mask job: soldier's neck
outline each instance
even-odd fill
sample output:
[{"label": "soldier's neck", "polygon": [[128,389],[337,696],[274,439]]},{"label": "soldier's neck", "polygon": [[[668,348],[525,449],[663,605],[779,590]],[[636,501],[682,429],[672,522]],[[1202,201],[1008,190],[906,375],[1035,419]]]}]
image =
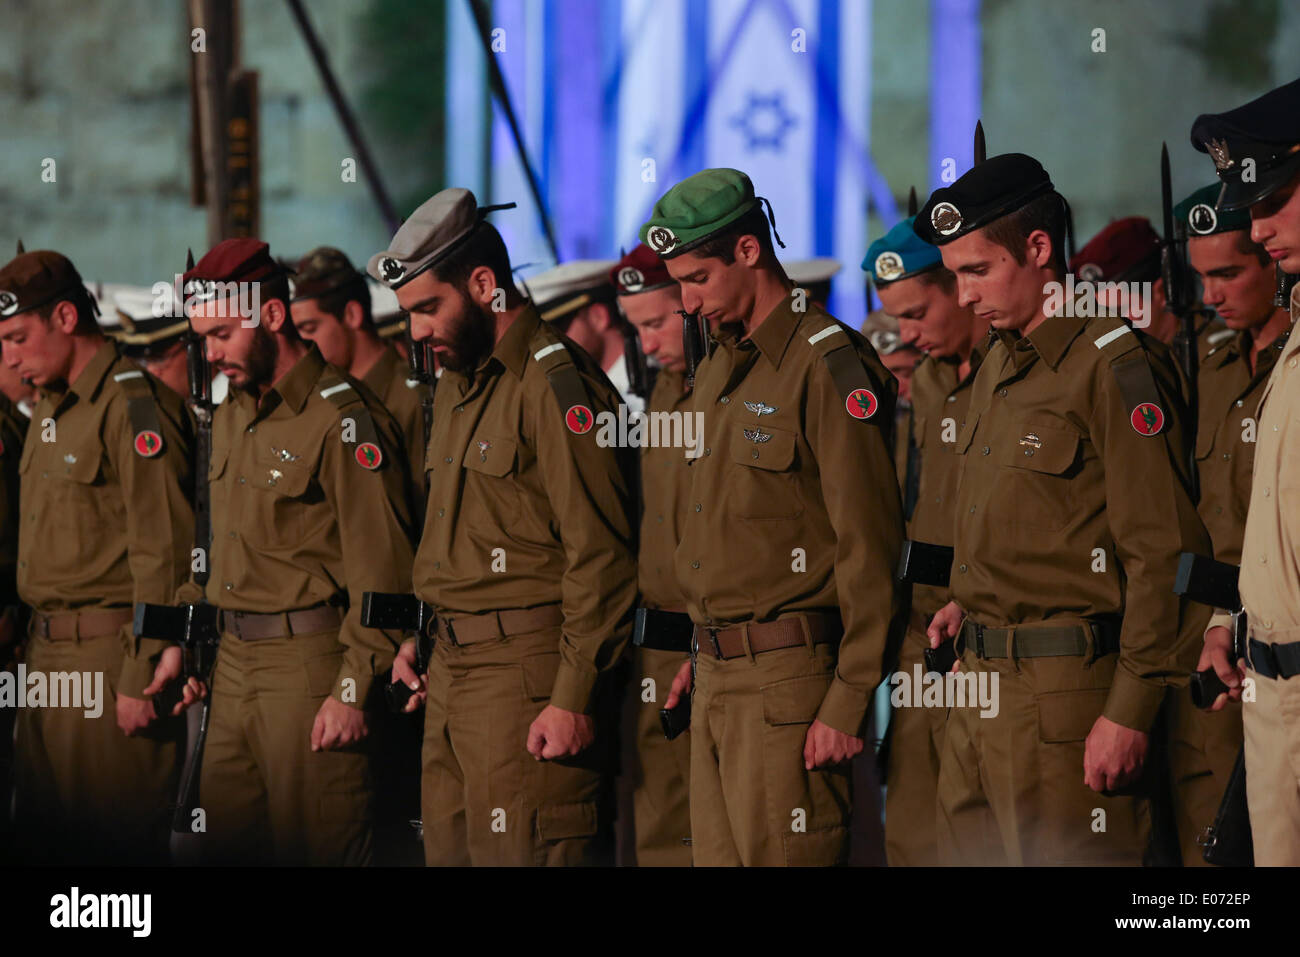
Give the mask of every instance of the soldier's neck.
[{"label": "soldier's neck", "polygon": [[377,335],[363,333],[358,335],[354,345],[354,351],[349,370],[350,375],[357,379],[364,379],[383,356],[386,346]]},{"label": "soldier's neck", "polygon": [[782,270],[780,274],[766,270],[761,270],[758,276],[753,308],[744,323],[746,336],[752,335],[754,331],[789,295],[793,285]]},{"label": "soldier's neck", "polygon": [[522,313],[528,301],[524,299],[514,306],[499,313],[493,313],[495,319],[494,344],[500,343],[505,334]]}]

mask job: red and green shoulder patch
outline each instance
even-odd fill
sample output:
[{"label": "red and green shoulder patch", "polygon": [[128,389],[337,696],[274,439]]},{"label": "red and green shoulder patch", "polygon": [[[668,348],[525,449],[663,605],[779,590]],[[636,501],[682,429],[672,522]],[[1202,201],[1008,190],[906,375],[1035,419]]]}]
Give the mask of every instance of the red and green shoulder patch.
[{"label": "red and green shoulder patch", "polygon": [[363,467],[369,470],[375,470],[382,464],[383,458],[382,451],[375,443],[363,442],[357,445],[355,452],[356,461]]},{"label": "red and green shoulder patch", "polygon": [[565,415],[565,423],[571,432],[578,434],[584,434],[592,429],[594,422],[594,416],[591,409],[584,405],[576,404],[569,407]]},{"label": "red and green shoulder patch", "polygon": [[162,439],[158,432],[151,430],[140,430],[134,438],[134,450],[141,456],[147,458],[154,457],[162,451],[163,445]]},{"label": "red and green shoulder patch", "polygon": [[845,404],[847,412],[855,418],[864,420],[873,417],[878,407],[878,401],[873,392],[864,388],[858,388],[851,391],[846,399]]},{"label": "red and green shoulder patch", "polygon": [[1131,423],[1134,429],[1141,435],[1148,436],[1158,434],[1163,427],[1165,419],[1163,411],[1154,403],[1145,402],[1138,405],[1131,414]]}]

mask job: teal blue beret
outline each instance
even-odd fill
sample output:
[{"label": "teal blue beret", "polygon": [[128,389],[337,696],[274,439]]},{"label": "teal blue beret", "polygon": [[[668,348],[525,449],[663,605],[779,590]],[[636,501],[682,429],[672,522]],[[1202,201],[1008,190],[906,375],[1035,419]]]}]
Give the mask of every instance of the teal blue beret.
[{"label": "teal blue beret", "polygon": [[898,223],[882,237],[871,244],[863,261],[861,267],[877,285],[901,280],[940,265],[942,261],[939,248],[920,238],[913,229],[914,217],[909,217]]}]

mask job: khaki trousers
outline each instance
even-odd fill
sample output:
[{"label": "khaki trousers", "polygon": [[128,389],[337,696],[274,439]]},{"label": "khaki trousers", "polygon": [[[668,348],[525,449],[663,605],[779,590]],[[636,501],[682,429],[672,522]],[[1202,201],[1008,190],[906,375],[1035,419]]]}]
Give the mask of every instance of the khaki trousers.
[{"label": "khaki trousers", "polygon": [[[887,861],[890,866],[933,866],[938,864],[936,807],[939,770],[947,712],[945,708],[910,707],[892,709],[890,718],[888,767],[886,771],[885,820],[885,842]],[[924,633],[909,626],[901,648],[897,670],[913,681],[914,665],[921,664],[924,672],[923,652],[930,644]]]},{"label": "khaki trousers", "polygon": [[26,660],[27,674],[64,672],[103,673],[99,716],[87,717],[83,708],[26,707],[18,709],[15,737],[15,832],[18,856],[31,863],[162,864],[167,861],[169,825],[184,741],[184,720],[173,718],[156,721],[143,733],[128,738],[116,724],[116,688],[125,652],[119,634],[79,640],[52,641],[33,633],[27,641]]},{"label": "khaki trousers", "polygon": [[1120,793],[1102,795],[1084,785],[1084,742],[1103,709],[1118,659],[1113,653],[1090,663],[1086,658],[1070,656],[1021,659],[980,659],[968,648],[961,658],[961,672],[985,672],[998,677],[996,717],[981,717],[979,707],[949,708],[938,785],[938,838],[941,863],[948,865],[1142,865],[1151,829],[1149,800],[1151,773]]},{"label": "khaki trousers", "polygon": [[[1247,675],[1256,683],[1256,701],[1243,703],[1247,795],[1256,866],[1300,866],[1300,676],[1284,679],[1270,679],[1248,669]],[[1300,639],[1298,635],[1282,639],[1286,641]]]},{"label": "khaki trousers", "polygon": [[[632,747],[624,754],[623,767],[631,782],[637,866],[691,866],[693,849],[685,842],[690,836],[689,780],[691,736],[689,730],[670,742],[664,736],[659,712],[668,695],[674,676],[689,656],[677,652],[630,647],[631,674],[626,692],[624,718],[633,734]],[[643,683],[648,679],[653,681],[653,696]]]},{"label": "khaki trousers", "polygon": [[825,770],[805,771],[803,753],[805,738],[834,675],[835,649],[821,644],[782,649],[721,661],[705,653],[699,654],[692,712],[690,799],[694,861],[695,865],[798,866],[845,864],[848,860],[852,781],[848,763]]},{"label": "khaki trousers", "polygon": [[612,864],[612,715],[602,703],[596,710],[597,743],[572,759],[537,761],[526,750],[529,726],[548,703],[560,661],[561,629],[557,626],[536,632],[462,646],[437,641],[429,668],[423,751],[422,812],[426,863],[432,865],[554,866]]},{"label": "khaki trousers", "polygon": [[317,712],[334,684],[344,651],[335,628],[328,631],[246,642],[227,632],[222,635],[212,683],[212,710],[200,781],[200,805],[206,813],[206,829],[201,838],[204,862],[316,865],[365,865],[372,856],[371,789],[366,740],[338,750],[312,752],[311,733]]}]

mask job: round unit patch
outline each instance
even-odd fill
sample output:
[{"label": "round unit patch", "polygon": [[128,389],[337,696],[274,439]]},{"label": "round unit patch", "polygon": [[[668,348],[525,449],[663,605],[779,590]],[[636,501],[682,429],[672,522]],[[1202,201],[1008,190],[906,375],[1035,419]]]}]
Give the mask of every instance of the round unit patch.
[{"label": "round unit patch", "polygon": [[1213,207],[1204,203],[1200,203],[1193,206],[1188,215],[1188,227],[1195,235],[1207,235],[1213,233],[1217,225],[1217,215]]},{"label": "round unit patch", "polygon": [[666,226],[654,226],[647,233],[647,244],[657,253],[661,255],[672,250],[679,242],[674,232]]},{"label": "round unit patch", "polygon": [[874,394],[869,389],[859,388],[850,392],[846,399],[846,409],[851,416],[858,419],[868,419],[874,415],[878,407],[878,403]]},{"label": "round unit patch", "polygon": [[938,234],[945,236],[951,235],[959,230],[963,224],[963,218],[960,212],[951,202],[941,202],[932,209],[930,216],[931,225]]},{"label": "round unit patch", "polygon": [[140,456],[148,458],[153,457],[160,453],[163,447],[162,437],[157,432],[150,430],[142,430],[135,435],[134,442],[134,449]]},{"label": "round unit patch", "polygon": [[637,292],[644,286],[645,282],[644,276],[636,267],[627,266],[620,270],[617,277],[619,285],[623,287],[627,292]]},{"label": "round unit patch", "polygon": [[874,271],[877,279],[881,281],[891,281],[901,276],[904,271],[904,264],[902,258],[896,253],[889,250],[878,255],[874,264]]},{"label": "round unit patch", "polygon": [[404,266],[392,257],[382,257],[378,264],[379,270],[384,281],[390,285],[400,280],[405,274],[406,270]]},{"label": "round unit patch", "polygon": [[357,445],[355,452],[356,461],[363,467],[369,470],[375,470],[380,466],[383,460],[382,452],[376,444],[368,442],[364,442]]},{"label": "round unit patch", "polygon": [[571,432],[578,434],[584,434],[592,429],[594,422],[594,417],[590,408],[575,404],[568,409],[565,415],[565,423]]},{"label": "round unit patch", "polygon": [[1131,415],[1131,423],[1134,429],[1140,434],[1146,436],[1154,435],[1160,432],[1164,424],[1164,415],[1160,407],[1152,403],[1141,403],[1133,411]]},{"label": "round unit patch", "polygon": [[7,316],[12,314],[17,311],[19,303],[18,297],[13,293],[6,291],[0,291],[0,316]]}]

